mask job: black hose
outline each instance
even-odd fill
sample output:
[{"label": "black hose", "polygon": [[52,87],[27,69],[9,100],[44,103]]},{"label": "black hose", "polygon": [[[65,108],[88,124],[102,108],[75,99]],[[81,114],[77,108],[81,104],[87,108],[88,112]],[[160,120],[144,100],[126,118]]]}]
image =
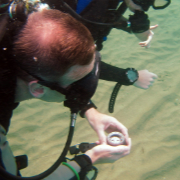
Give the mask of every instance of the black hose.
[{"label": "black hose", "polygon": [[111,96],[109,103],[109,112],[112,113],[114,112],[114,106],[116,98],[120,88],[122,85],[119,83],[117,83],[114,88],[112,93]]},{"label": "black hose", "polygon": [[[97,25],[109,26],[111,27],[117,25],[117,22],[109,23],[104,23],[92,21],[89,20],[84,18],[74,11],[67,3],[62,0],[60,0],[63,5],[66,9],[72,16],[78,20],[85,22],[86,22]],[[123,14],[124,12],[126,10],[127,6],[125,5],[125,1],[124,3],[123,1],[122,6],[124,8],[118,10],[120,11],[117,13]],[[122,13],[121,12],[121,11],[122,9]]]},{"label": "black hose", "polygon": [[11,174],[6,171],[1,167],[0,168],[0,176],[6,178],[8,180],[38,180],[43,179],[49,175],[58,168],[60,164],[64,161],[65,161],[65,157],[69,149],[72,139],[74,131],[75,124],[77,115],[77,113],[71,113],[71,121],[69,131],[68,137],[64,148],[62,153],[56,162],[48,169],[42,173],[38,175],[30,177],[19,177]]}]

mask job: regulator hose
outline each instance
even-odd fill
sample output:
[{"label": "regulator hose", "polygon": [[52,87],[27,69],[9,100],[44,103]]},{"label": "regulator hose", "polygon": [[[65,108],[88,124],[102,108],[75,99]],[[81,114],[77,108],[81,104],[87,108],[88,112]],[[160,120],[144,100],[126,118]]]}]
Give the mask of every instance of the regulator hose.
[{"label": "regulator hose", "polygon": [[0,176],[3,177],[8,180],[39,180],[43,179],[49,175],[58,168],[60,164],[64,161],[65,161],[65,157],[69,149],[72,139],[74,131],[75,124],[77,115],[77,113],[71,113],[71,120],[70,124],[68,137],[64,148],[62,153],[55,163],[48,169],[42,173],[38,175],[30,177],[19,177],[11,174],[6,171],[1,167],[0,168]]}]

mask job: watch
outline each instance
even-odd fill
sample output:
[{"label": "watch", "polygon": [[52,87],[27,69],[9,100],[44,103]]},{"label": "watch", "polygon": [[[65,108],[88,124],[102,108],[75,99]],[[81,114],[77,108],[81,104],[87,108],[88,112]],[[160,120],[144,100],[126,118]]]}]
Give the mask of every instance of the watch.
[{"label": "watch", "polygon": [[138,80],[139,76],[138,72],[136,72],[138,71],[133,68],[127,68],[125,73],[128,81],[130,82],[128,83],[132,83],[132,84]]}]

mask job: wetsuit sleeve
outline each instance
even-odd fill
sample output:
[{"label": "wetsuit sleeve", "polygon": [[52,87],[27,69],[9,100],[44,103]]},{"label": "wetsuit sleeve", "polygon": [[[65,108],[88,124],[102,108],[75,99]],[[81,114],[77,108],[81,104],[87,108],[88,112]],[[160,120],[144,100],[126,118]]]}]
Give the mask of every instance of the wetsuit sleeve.
[{"label": "wetsuit sleeve", "polygon": [[10,124],[10,120],[12,115],[13,110],[17,105],[18,104],[14,103],[15,95],[16,81],[16,77],[14,68],[13,63],[10,62],[12,61],[7,61],[7,58],[2,54],[6,52],[5,51],[3,52],[3,45],[2,47],[0,43],[0,125],[1,125],[5,128],[6,132],[8,132],[8,128]]},{"label": "wetsuit sleeve", "polygon": [[111,81],[120,83],[120,84],[128,86],[128,85],[132,85],[134,83],[129,82],[127,78],[126,73],[127,69],[124,69],[116,67],[101,61],[100,68],[100,75],[99,79],[105,80],[107,81]]},{"label": "wetsuit sleeve", "polygon": [[131,25],[131,29],[133,33],[142,33],[148,30],[149,30],[150,25],[150,21],[147,14],[145,12],[141,11],[135,11],[134,15],[130,15],[129,22],[130,20]]},{"label": "wetsuit sleeve", "polygon": [[[7,71],[7,75],[5,69],[4,68],[3,70],[0,68],[2,71],[0,73],[0,77],[1,75],[0,82],[0,125],[2,125],[5,129],[7,132],[10,124],[10,120],[13,112],[13,109],[19,104],[15,104],[14,102],[14,98],[15,90],[12,85],[11,82],[13,78],[8,78],[9,75]],[[4,72],[3,75],[1,73]]]}]

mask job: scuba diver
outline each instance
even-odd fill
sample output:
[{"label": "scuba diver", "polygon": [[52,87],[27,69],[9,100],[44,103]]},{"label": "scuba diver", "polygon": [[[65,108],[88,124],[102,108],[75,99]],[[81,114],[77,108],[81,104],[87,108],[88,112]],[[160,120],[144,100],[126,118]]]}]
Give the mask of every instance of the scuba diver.
[{"label": "scuba diver", "polygon": [[[120,82],[125,85],[131,85],[137,83],[142,76],[135,69],[129,68],[124,70],[119,68],[104,64],[101,62],[95,61],[93,71],[84,78],[76,84],[73,83],[75,79],[61,78],[60,87],[57,83],[50,81],[52,71],[50,69],[45,71],[49,75],[47,77],[43,76],[43,68],[50,65],[41,64],[38,57],[34,56],[30,59],[35,65],[33,71],[29,70],[28,68],[30,64],[26,64],[21,58],[25,55],[21,54],[12,53],[14,45],[14,37],[19,38],[17,35],[18,33],[26,23],[26,20],[29,14],[35,11],[40,11],[45,8],[62,9],[67,9],[66,4],[64,7],[64,1],[57,5],[56,3],[52,1],[47,4],[42,3],[39,1],[13,1],[1,0],[0,9],[0,42],[1,50],[0,54],[1,74],[0,73],[1,82],[0,105],[1,103],[0,122],[1,125],[0,130],[0,143],[1,167],[15,175],[17,175],[17,167],[13,156],[6,140],[6,135],[8,131],[13,110],[18,106],[18,102],[28,99],[37,98],[47,101],[53,101],[55,100],[59,102],[64,100],[64,97],[57,98],[59,94],[66,96],[67,101],[63,104],[71,109],[72,117],[72,122],[74,122],[77,112],[80,111],[81,116],[88,118],[91,125],[97,133],[99,137],[101,145],[100,146],[104,148],[104,151],[112,152],[116,151],[116,156],[112,156],[114,161],[128,154],[132,143],[128,137],[127,129],[115,119],[97,112],[95,105],[89,100],[95,91],[98,78],[111,81]],[[78,172],[83,168],[85,173],[79,173],[83,176],[83,178],[94,162],[99,161],[103,158],[98,146],[86,152],[90,158],[83,156],[79,156],[74,160],[78,162],[76,165],[72,162],[76,167]],[[106,145],[106,139],[104,131],[108,131],[108,128],[118,131],[120,131],[125,135],[126,143],[126,147],[110,147]],[[146,71],[147,79],[142,82],[141,87],[146,89],[153,83],[156,78],[155,74]],[[60,155],[60,159],[51,170],[33,179],[40,179],[43,177],[48,176],[59,166],[60,162],[65,161],[64,158],[67,152],[67,146],[62,157]],[[101,23],[97,22],[97,26],[103,25],[107,26],[108,32],[112,29],[115,24],[105,20]],[[0,167],[0,174],[6,179],[11,179],[15,178],[5,174]],[[97,63],[99,64],[101,71],[99,77],[95,75]],[[71,67],[75,66],[75,69],[68,67],[71,73],[78,70],[75,64],[71,64]],[[73,84],[70,88],[67,84],[62,85],[65,87],[68,86],[68,89],[61,87],[62,83],[68,82]],[[35,42],[31,50],[34,52],[38,48]],[[85,84],[88,88],[84,89],[84,83],[90,79],[93,82]],[[110,127],[110,122],[114,122],[115,127]],[[43,67],[39,73],[39,70],[37,64]],[[34,74],[34,70],[38,70],[39,74]],[[54,175],[59,173],[59,169],[54,172]],[[33,27],[30,33],[34,32],[35,25]],[[87,86],[87,84],[95,84],[91,87]],[[122,24],[118,24],[123,29],[123,22]],[[78,75],[75,80],[81,79]],[[23,49],[26,41],[24,41],[22,48]],[[18,55],[21,62],[17,61]],[[129,22],[126,22],[126,26],[129,26]],[[18,41],[16,41],[16,47],[18,47]],[[96,60],[99,55],[96,52]],[[94,153],[98,155],[98,157],[94,157]],[[50,99],[47,94],[52,95]],[[80,90],[78,92],[74,91],[76,89]],[[96,36],[91,32],[94,38]],[[91,19],[89,23],[93,23]],[[100,47],[97,42],[96,43],[98,47]],[[44,55],[45,51],[40,55]],[[85,166],[89,166],[87,170]],[[79,16],[76,18],[82,19]],[[82,64],[83,68],[86,65]],[[68,140],[68,145],[71,143]],[[74,13],[72,10],[70,14]],[[108,73],[110,76],[106,77]],[[84,37],[85,40],[88,37]],[[82,163],[78,161],[84,161]],[[22,167],[18,167],[20,170]],[[22,91],[22,89],[27,91]]]},{"label": "scuba diver", "polygon": [[[152,39],[153,33],[151,30],[156,28],[159,25],[150,26],[150,22],[148,16],[145,12],[151,7],[155,9],[164,9],[170,4],[170,0],[111,0],[80,0],[76,1],[70,0],[62,0],[58,1],[54,0],[45,0],[45,2],[49,4],[51,8],[59,9],[60,10],[69,13],[76,18],[86,25],[86,26],[91,32],[97,46],[97,50],[100,51],[103,47],[103,42],[106,41],[108,35],[113,28],[120,29],[129,33],[134,33],[142,42],[138,43],[143,47],[148,48]],[[134,14],[129,16],[129,18],[125,18],[123,15],[126,11],[128,7]]]},{"label": "scuba diver", "polygon": [[[15,19],[18,19],[18,23],[22,24],[26,20],[27,14],[28,14],[34,11],[38,11],[44,8],[49,8],[61,10],[65,12],[69,12],[72,16],[84,23],[88,27],[92,34],[96,43],[96,48],[99,49],[99,45],[103,43],[97,43],[102,41],[102,37],[106,31],[106,33],[110,31],[117,22],[112,23],[108,23],[108,21],[102,20],[106,23],[99,23],[85,19],[77,14],[73,9],[76,9],[77,4],[72,1],[67,1],[67,3],[62,0],[58,1],[52,0],[47,3],[43,3],[40,1],[35,1],[31,0],[27,1],[18,1],[16,0],[12,1],[6,0],[2,0],[0,7],[0,22],[2,26],[0,28],[0,41],[8,29],[14,29],[11,27]],[[157,75],[147,70],[141,70],[137,71],[136,69],[132,68],[127,68],[125,69],[116,67],[101,61],[100,66],[101,71],[100,72],[99,79],[108,81],[112,81],[118,83],[118,87],[122,85],[127,85],[125,86],[133,85],[138,88],[147,89],[152,86],[154,82],[157,77]],[[95,13],[103,13],[98,10],[94,13],[94,18],[102,18],[103,14],[98,15]],[[98,5],[97,2],[103,2],[96,0],[91,2],[88,7],[93,5],[94,8]],[[117,11],[122,13],[122,9],[126,9],[123,2],[121,8]],[[126,24],[127,26],[127,21],[123,21],[124,23],[117,24],[123,28],[123,25]],[[96,35],[101,35],[101,40],[96,39]],[[111,1],[111,5],[115,6],[115,1]],[[119,87],[117,89],[115,85],[116,96],[118,92]],[[106,8],[103,6],[97,6],[99,7]],[[18,28],[16,25],[16,32]],[[10,31],[8,31],[12,33],[15,31]],[[8,35],[11,37],[13,34]],[[105,15],[104,18],[108,18]],[[116,101],[114,99],[113,103]],[[93,27],[91,31],[91,27]],[[96,28],[100,28],[99,30]],[[47,1],[42,1],[45,2]],[[104,5],[104,0],[103,3]],[[112,94],[114,97],[113,93]]]},{"label": "scuba diver", "polygon": [[[96,89],[99,77],[100,54],[96,51],[93,38],[87,28],[81,23],[69,15],[58,10],[46,9],[35,12],[31,12],[27,17],[27,21],[23,21],[25,16],[9,20],[6,13],[2,14],[1,21],[7,27],[0,30],[5,34],[1,36],[0,49],[0,106],[0,180],[15,179],[27,179],[31,180],[46,179],[85,179],[87,173],[93,169],[93,164],[98,163],[111,163],[129,154],[131,147],[131,140],[128,135],[127,128],[114,118],[98,112],[94,104],[90,100]],[[32,98],[43,100],[49,102],[63,102],[66,107],[70,108],[71,114],[71,120],[69,133],[66,145],[61,155],[51,168],[39,175],[31,177],[20,177],[20,173],[18,170],[24,167],[19,159],[14,157],[6,138],[10,124],[10,120],[14,110],[20,102]],[[95,131],[99,138],[99,144],[91,149],[80,155],[78,155],[69,161],[66,160],[66,155],[72,139],[76,118],[78,111],[82,116],[87,118],[91,126]],[[107,144],[105,132],[111,132],[114,131],[121,132],[125,138],[125,145],[121,146],[111,146]],[[13,8],[20,8],[12,5],[9,11],[13,13]],[[4,4],[1,8],[7,8],[8,5]],[[23,4],[19,4],[21,7]]]}]

